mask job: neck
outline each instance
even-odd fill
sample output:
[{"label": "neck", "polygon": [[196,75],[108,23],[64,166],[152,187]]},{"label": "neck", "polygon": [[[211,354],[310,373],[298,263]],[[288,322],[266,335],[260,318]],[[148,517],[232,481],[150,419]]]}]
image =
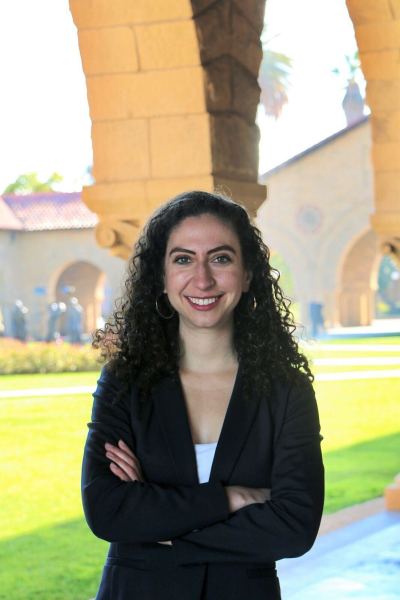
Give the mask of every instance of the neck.
[{"label": "neck", "polygon": [[179,333],[182,352],[180,363],[180,370],[199,373],[215,373],[229,370],[237,367],[238,361],[233,345],[233,328],[230,324],[223,328],[217,330],[205,329],[190,330],[185,324],[180,323]]}]

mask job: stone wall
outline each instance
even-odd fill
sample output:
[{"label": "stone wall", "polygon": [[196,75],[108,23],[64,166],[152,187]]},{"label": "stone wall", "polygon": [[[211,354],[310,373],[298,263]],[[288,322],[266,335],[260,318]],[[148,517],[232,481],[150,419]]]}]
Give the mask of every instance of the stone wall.
[{"label": "stone wall", "polygon": [[[0,231],[0,263],[2,267],[0,274],[0,305],[6,321],[6,333],[10,334],[10,316],[12,307],[16,299],[21,299],[30,310],[28,317],[28,328],[33,335],[41,337],[45,335],[47,320],[47,305],[57,299],[56,284],[63,271],[70,265],[81,262],[89,264],[105,276],[114,298],[119,295],[121,282],[125,266],[123,262],[114,257],[107,255],[95,242],[92,229],[82,230],[56,231],[30,232],[16,232]],[[42,286],[47,289],[44,296],[36,295],[34,289]],[[95,302],[93,289],[93,297],[87,299],[90,304]],[[88,325],[90,330],[95,324],[91,321]],[[85,297],[78,300],[85,301]]]},{"label": "stone wall", "polygon": [[[257,221],[267,243],[284,258],[293,275],[296,301],[300,302],[302,324],[309,324],[309,302],[323,302],[327,326],[365,324],[370,321],[373,315],[371,276],[372,263],[378,253],[376,235],[372,233],[369,221],[373,208],[373,170],[370,158],[371,144],[371,129],[368,120],[338,135],[266,174],[262,181],[268,185],[268,200],[259,208]],[[370,231],[366,239],[369,246],[367,254],[364,247],[356,244],[359,236]]]}]

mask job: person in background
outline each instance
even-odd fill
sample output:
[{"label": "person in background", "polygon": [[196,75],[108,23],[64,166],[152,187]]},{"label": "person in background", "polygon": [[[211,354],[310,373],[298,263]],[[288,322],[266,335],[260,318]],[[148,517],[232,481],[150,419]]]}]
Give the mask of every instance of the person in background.
[{"label": "person in background", "polygon": [[23,303],[20,299],[15,301],[11,316],[11,321],[12,337],[21,341],[25,342],[27,339],[27,329],[26,316],[29,311],[27,307]]}]

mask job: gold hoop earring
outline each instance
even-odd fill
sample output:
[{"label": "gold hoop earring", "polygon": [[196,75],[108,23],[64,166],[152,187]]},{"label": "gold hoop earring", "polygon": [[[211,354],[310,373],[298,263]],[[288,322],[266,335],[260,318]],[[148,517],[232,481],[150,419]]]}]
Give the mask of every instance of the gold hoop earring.
[{"label": "gold hoop earring", "polygon": [[[257,307],[257,301],[255,296],[253,292],[246,292],[242,295],[245,296],[245,306],[240,310],[237,312],[242,316],[248,316],[255,312],[255,311]],[[250,296],[251,293],[252,299]]]},{"label": "gold hoop earring", "polygon": [[156,310],[156,311],[161,318],[166,319],[170,319],[174,316],[175,312],[173,308],[172,311],[170,315],[166,315],[168,316],[162,314],[159,308],[158,303],[159,298],[156,298],[155,304]]},{"label": "gold hoop earring", "polygon": [[251,305],[250,312],[255,312],[255,311],[257,307],[257,301],[255,296],[253,292],[253,300]]}]

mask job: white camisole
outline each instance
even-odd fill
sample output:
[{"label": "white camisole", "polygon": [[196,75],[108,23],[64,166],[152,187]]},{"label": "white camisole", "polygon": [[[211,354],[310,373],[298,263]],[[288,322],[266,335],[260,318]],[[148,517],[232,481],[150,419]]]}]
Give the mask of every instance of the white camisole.
[{"label": "white camisole", "polygon": [[195,449],[199,482],[204,483],[209,481],[210,473],[211,469],[217,444],[217,441],[212,443],[195,444]]}]

